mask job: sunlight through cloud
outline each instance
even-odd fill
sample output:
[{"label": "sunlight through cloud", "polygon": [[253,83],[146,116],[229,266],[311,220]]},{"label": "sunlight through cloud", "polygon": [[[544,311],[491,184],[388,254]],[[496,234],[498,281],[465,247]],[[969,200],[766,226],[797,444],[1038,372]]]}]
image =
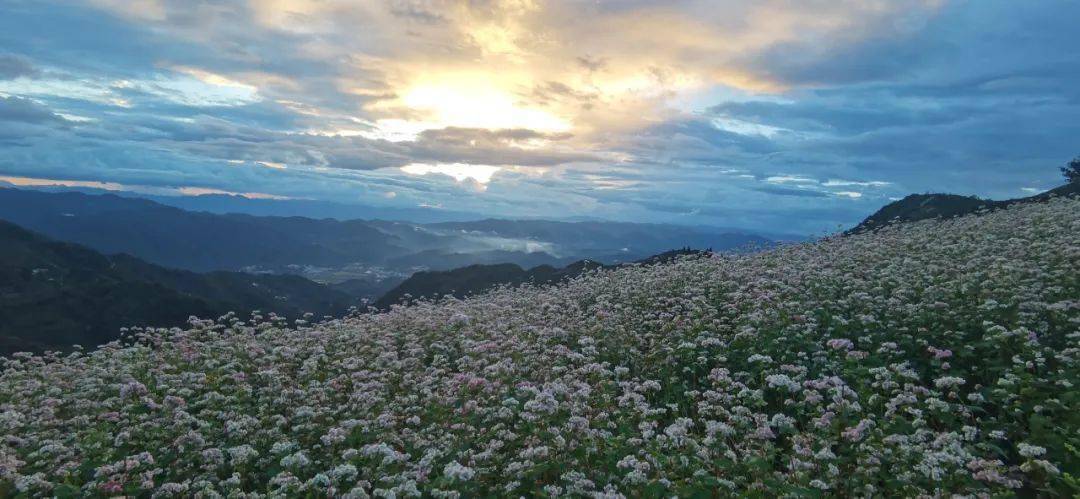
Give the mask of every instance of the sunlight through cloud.
[{"label": "sunlight through cloud", "polygon": [[421,176],[433,173],[449,176],[460,182],[471,179],[482,185],[486,185],[490,182],[493,175],[501,169],[500,167],[488,165],[478,165],[457,163],[451,164],[437,164],[413,163],[399,168],[404,172],[408,174]]}]

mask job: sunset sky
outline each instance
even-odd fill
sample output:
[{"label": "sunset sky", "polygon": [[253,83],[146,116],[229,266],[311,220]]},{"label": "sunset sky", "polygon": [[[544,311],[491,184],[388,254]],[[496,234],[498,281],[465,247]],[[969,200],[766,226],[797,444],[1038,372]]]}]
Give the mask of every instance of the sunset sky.
[{"label": "sunset sky", "polygon": [[810,233],[857,221],[891,199],[915,192],[945,191],[999,198],[1024,196],[1059,184],[1058,166],[1080,153],[1080,1],[906,0],[836,1],[536,1],[152,0],[0,1],[0,180],[17,185],[61,184],[158,194],[236,193],[265,199],[311,199],[360,204],[461,211],[496,217],[593,218],[733,226]]}]

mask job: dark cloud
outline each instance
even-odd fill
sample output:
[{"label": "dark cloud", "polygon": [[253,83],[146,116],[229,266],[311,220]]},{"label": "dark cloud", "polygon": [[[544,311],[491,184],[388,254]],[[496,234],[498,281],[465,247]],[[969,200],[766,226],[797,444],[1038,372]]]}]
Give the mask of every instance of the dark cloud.
[{"label": "dark cloud", "polygon": [[434,142],[440,142],[448,144],[464,144],[469,143],[474,144],[478,142],[484,144],[509,143],[533,140],[565,140],[572,136],[567,133],[548,133],[524,128],[492,130],[485,129],[454,127],[424,130],[420,135],[421,139]]},{"label": "dark cloud", "polygon": [[0,54],[0,80],[9,79],[13,79],[21,77],[36,77],[40,72],[25,58],[10,54]]},{"label": "dark cloud", "polygon": [[555,102],[566,101],[572,102],[584,109],[592,109],[598,99],[598,95],[594,93],[578,91],[563,83],[555,81],[547,81],[533,87],[530,97],[539,104],[544,105],[549,105]]},{"label": "dark cloud", "polygon": [[756,191],[768,194],[784,196],[805,197],[813,197],[817,198],[824,197],[828,197],[828,194],[824,192],[814,190],[790,188],[774,186],[759,186],[752,189]]},{"label": "dark cloud", "polygon": [[804,98],[794,102],[755,101],[722,103],[708,110],[716,115],[799,132],[818,132],[840,134],[856,134],[892,127],[931,127],[971,119],[981,114],[992,113],[993,109],[964,102],[928,107],[917,103],[900,101],[896,96],[883,91],[874,98],[856,96],[831,99],[812,92]]},{"label": "dark cloud", "polygon": [[[385,33],[355,33],[363,10],[315,19],[296,14],[280,27],[255,23],[255,2],[165,0],[152,20],[124,17],[132,12],[98,10],[90,4],[42,0],[0,4],[0,174],[103,181],[156,186],[194,186],[353,202],[394,192],[393,203],[426,204],[509,215],[558,217],[583,214],[625,219],[815,231],[853,223],[889,200],[911,192],[948,191],[1002,198],[1021,195],[1024,187],[1047,188],[1059,181],[1056,167],[1080,152],[1080,51],[1073,49],[1080,2],[1021,3],[1007,1],[947,2],[929,13],[917,9],[879,21],[853,25],[844,33],[749,50],[729,68],[789,89],[775,94],[723,93],[642,123],[618,123],[589,137],[527,130],[429,129],[410,142],[376,139],[372,104],[392,104],[395,89],[378,63],[394,53],[391,46],[372,54],[352,49],[360,43],[391,44]],[[516,89],[515,97],[548,109],[571,107],[617,116],[623,102],[605,99],[598,86],[571,85],[554,71]],[[246,75],[259,83],[257,97],[215,106],[187,98],[171,84],[195,85],[183,66],[226,75]],[[407,176],[392,169],[412,163],[466,163],[503,166],[485,192],[441,175]],[[614,74],[631,54],[575,46],[559,60],[586,79]],[[450,20],[425,2],[397,1],[387,10],[413,38]],[[423,53],[435,67],[449,54],[477,57],[477,47],[468,43],[445,46],[433,42]],[[598,5],[595,12],[625,13],[658,3],[638,0]],[[677,67],[653,65],[651,81],[673,81]],[[786,176],[806,178],[801,184],[768,179]],[[288,165],[285,169],[267,168],[266,162]],[[287,29],[291,26],[312,26],[312,31]],[[349,48],[325,53],[322,47]]]},{"label": "dark cloud", "polygon": [[440,13],[430,8],[428,4],[412,0],[397,0],[389,10],[394,16],[425,24],[436,24],[446,22],[446,17]]},{"label": "dark cloud", "polygon": [[607,59],[603,58],[596,58],[588,56],[581,56],[576,58],[576,62],[583,67],[591,71],[598,71],[603,69],[608,63]]},{"label": "dark cloud", "polygon": [[70,122],[45,106],[28,99],[14,96],[10,97],[6,97],[0,96],[0,121],[17,122],[35,124],[67,124]]}]

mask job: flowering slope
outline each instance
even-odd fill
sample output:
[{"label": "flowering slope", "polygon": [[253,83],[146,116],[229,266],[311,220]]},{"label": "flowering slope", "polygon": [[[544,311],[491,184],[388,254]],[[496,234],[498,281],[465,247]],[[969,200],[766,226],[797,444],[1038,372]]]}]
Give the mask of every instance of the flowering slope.
[{"label": "flowering slope", "polygon": [[0,495],[226,495],[444,496],[573,494],[603,497],[712,494],[901,495],[942,492],[973,494],[1078,493],[1080,306],[1080,201],[1059,199],[966,218],[921,222],[750,255],[684,259],[672,264],[597,272],[557,287],[504,289],[468,300],[447,300],[291,329],[275,319],[245,323],[231,316],[184,330],[148,331],[135,346],[110,345],[91,353],[57,357],[18,356],[7,361],[0,382]]}]

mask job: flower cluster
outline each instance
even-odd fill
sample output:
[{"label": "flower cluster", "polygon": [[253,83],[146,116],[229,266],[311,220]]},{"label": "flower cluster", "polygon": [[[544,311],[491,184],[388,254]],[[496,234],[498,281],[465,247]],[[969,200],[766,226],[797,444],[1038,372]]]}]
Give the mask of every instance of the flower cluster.
[{"label": "flower cluster", "polygon": [[275,317],[245,321],[234,315],[173,330],[136,330],[134,341],[112,343],[89,353],[17,355],[3,361],[0,388],[0,496],[14,496],[278,497],[299,495],[350,497],[593,496],[812,495],[1070,495],[1078,493],[1080,431],[1080,200],[1058,199],[977,216],[893,226],[871,234],[839,237],[752,254],[685,258],[669,264],[597,271],[555,287],[520,287],[462,300],[452,298],[291,328]]}]

